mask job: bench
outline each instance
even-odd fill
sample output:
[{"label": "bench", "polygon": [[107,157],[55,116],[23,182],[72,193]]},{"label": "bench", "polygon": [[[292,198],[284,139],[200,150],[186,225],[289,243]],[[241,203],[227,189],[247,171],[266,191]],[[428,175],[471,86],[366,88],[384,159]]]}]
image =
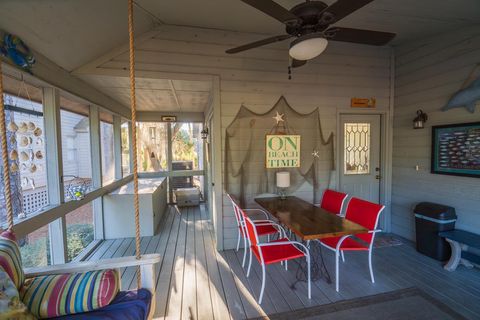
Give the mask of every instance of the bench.
[{"label": "bench", "polygon": [[444,267],[447,271],[455,271],[458,265],[462,264],[471,269],[473,266],[472,262],[476,264],[480,264],[480,256],[474,254],[474,253],[466,251],[469,247],[480,249],[480,235],[465,231],[461,230],[453,230],[451,231],[440,232],[439,235],[444,238],[450,244],[452,251],[450,259]]}]

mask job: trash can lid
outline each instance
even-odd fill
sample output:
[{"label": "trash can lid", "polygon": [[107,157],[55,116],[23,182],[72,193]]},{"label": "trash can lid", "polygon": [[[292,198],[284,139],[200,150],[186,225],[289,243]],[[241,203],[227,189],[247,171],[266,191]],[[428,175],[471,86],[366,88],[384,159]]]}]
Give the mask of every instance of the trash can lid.
[{"label": "trash can lid", "polygon": [[448,206],[440,204],[428,202],[422,202],[417,204],[414,210],[414,213],[439,220],[449,220],[456,219],[457,217],[455,212],[455,208]]}]

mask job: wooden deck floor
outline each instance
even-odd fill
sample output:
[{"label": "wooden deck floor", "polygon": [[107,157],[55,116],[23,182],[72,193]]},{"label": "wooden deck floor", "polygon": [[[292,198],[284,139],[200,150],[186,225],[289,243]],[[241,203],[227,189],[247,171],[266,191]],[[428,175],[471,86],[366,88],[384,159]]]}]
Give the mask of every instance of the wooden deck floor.
[{"label": "wooden deck floor", "polygon": [[[162,223],[159,235],[142,238],[141,247],[144,253],[161,253],[162,262],[156,266],[157,274],[157,288],[155,317],[171,319],[243,319],[298,309],[331,302],[416,286],[443,302],[470,319],[480,319],[480,273],[478,269],[470,270],[460,267],[456,272],[450,273],[443,270],[440,263],[417,253],[409,242],[403,245],[374,249],[374,269],[377,283],[372,284],[369,279],[366,253],[346,253],[346,263],[341,265],[340,293],[336,293],[334,287],[321,280],[314,283],[312,287],[312,300],[307,299],[305,283],[295,283],[295,264],[291,263],[287,272],[279,265],[267,266],[267,280],[264,301],[260,307],[255,301],[260,290],[261,272],[258,264],[254,261],[251,275],[246,279],[246,271],[241,268],[242,251],[238,252],[231,250],[219,253],[215,249],[210,224],[207,219],[207,215],[203,207],[186,208],[180,211],[172,206]],[[134,242],[132,238],[105,241],[89,256],[88,260],[95,260],[134,254]],[[122,288],[131,288],[136,285],[134,268],[122,269]],[[328,269],[333,270],[333,253],[324,253]]]}]

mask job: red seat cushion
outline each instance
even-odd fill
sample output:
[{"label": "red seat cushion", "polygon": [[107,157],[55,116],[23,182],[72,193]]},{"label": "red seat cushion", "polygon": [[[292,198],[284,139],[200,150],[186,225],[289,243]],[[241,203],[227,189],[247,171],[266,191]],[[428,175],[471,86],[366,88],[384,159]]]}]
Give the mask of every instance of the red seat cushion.
[{"label": "red seat cushion", "polygon": [[[256,229],[258,236],[262,236],[271,234],[275,234],[279,232],[278,231],[273,225],[269,224],[260,225],[256,226]],[[240,231],[243,236],[244,232],[243,228],[240,228]]]},{"label": "red seat cushion", "polygon": [[[276,263],[282,261],[289,260],[305,256],[305,254],[293,244],[282,244],[284,245],[261,246],[262,253],[265,264],[269,264]],[[256,257],[260,260],[260,258],[258,250],[258,246],[252,246],[252,250]],[[287,238],[283,238],[278,240],[272,241],[269,243],[276,242],[280,242],[287,241],[285,242],[291,241]]]},{"label": "red seat cushion", "polygon": [[[368,250],[367,246],[351,238],[348,238],[342,242],[340,250],[351,251],[363,251]],[[330,238],[325,238],[321,240],[322,243],[332,248],[332,249],[336,249],[336,247],[341,237],[328,237]]]},{"label": "red seat cushion", "polygon": [[256,226],[256,230],[259,237],[260,236],[272,234],[278,233],[278,231],[273,225],[269,224],[267,225],[262,225]]}]

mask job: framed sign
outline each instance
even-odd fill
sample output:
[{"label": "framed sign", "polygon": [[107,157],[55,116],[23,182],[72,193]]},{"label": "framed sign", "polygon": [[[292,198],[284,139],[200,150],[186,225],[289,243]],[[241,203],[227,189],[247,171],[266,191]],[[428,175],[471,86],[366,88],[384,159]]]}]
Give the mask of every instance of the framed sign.
[{"label": "framed sign", "polygon": [[475,177],[480,177],[480,122],[474,123],[458,124],[452,125],[432,126],[432,145],[431,168],[431,173]]},{"label": "framed sign", "polygon": [[376,100],[373,96],[372,98],[351,98],[351,107],[354,108],[375,108],[376,106]]},{"label": "framed sign", "polygon": [[161,121],[166,122],[176,122],[177,119],[176,116],[171,116],[167,115],[165,116],[161,116]]},{"label": "framed sign", "polygon": [[300,149],[301,135],[266,135],[266,168],[287,168],[300,167]]}]

